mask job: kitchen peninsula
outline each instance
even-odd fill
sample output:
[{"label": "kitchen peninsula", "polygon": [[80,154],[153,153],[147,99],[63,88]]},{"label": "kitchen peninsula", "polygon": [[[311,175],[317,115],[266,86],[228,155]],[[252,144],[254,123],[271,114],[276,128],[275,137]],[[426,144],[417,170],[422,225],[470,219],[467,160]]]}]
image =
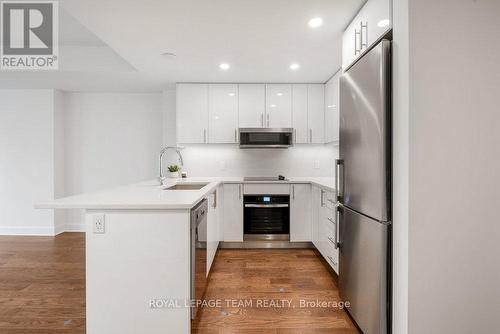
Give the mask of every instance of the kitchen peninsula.
[{"label": "kitchen peninsula", "polygon": [[322,210],[326,210],[328,200],[334,197],[334,178],[294,178],[284,181],[246,181],[242,178],[229,177],[224,178],[192,178],[171,180],[161,186],[154,180],[97,192],[68,197],[37,204],[36,209],[85,209],[86,233],[86,309],[88,334],[111,333],[190,333],[190,307],[158,307],[157,300],[175,300],[184,302],[191,300],[191,209],[205,199],[208,203],[206,241],[208,274],[220,242],[235,244],[243,242],[243,194],[261,193],[281,194],[290,196],[290,242],[315,244],[335,271],[339,262],[328,251],[321,252],[324,242],[322,233],[318,232],[324,219],[320,218]]}]

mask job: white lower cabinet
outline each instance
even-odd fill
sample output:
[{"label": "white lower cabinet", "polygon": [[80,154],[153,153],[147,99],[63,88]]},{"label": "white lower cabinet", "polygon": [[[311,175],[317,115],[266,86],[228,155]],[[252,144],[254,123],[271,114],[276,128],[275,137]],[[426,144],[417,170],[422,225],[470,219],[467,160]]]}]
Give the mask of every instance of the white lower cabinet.
[{"label": "white lower cabinet", "polygon": [[311,184],[290,184],[290,241],[295,242],[312,241],[311,202]]},{"label": "white lower cabinet", "polygon": [[216,202],[217,208],[218,222],[217,239],[219,242],[224,240],[224,234],[223,236],[224,230],[224,188],[222,184],[218,186],[217,191],[217,204]]},{"label": "white lower cabinet", "polygon": [[220,218],[218,207],[218,199],[219,195],[217,189],[208,195],[208,201],[207,228],[207,275],[209,274],[211,267],[215,257],[218,246],[219,240]]},{"label": "white lower cabinet", "polygon": [[313,230],[312,240],[314,245],[337,274],[339,273],[339,257],[338,248],[336,248],[336,233],[337,229],[336,222],[336,214],[335,207],[332,202],[334,196],[333,192],[324,190],[319,187],[314,186],[312,192],[312,232]]},{"label": "white lower cabinet", "polygon": [[224,184],[223,189],[223,217],[224,215],[223,224],[223,241],[228,242],[243,242],[243,184]]},{"label": "white lower cabinet", "polygon": [[319,240],[320,234],[319,229],[319,225],[320,217],[319,219],[321,204],[321,191],[320,187],[316,186],[312,186],[311,207],[311,213],[312,235],[312,241],[314,246],[319,249]]}]

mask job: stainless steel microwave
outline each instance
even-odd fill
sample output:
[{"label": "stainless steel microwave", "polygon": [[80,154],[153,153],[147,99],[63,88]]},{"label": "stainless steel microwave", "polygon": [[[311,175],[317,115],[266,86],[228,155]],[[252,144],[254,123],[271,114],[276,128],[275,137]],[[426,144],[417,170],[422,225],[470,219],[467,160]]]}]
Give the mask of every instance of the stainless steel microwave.
[{"label": "stainless steel microwave", "polygon": [[239,128],[239,144],[240,148],[287,148],[293,145],[293,128]]}]

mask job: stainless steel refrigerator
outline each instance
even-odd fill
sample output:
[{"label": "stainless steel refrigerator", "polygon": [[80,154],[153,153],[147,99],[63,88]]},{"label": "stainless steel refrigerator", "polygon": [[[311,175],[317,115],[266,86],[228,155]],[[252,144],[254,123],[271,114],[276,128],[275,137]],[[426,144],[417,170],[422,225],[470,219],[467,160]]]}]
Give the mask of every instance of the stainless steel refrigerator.
[{"label": "stainless steel refrigerator", "polygon": [[340,248],[339,271],[339,287],[342,300],[350,302],[348,311],[365,334],[390,333],[391,299],[391,222],[391,56],[391,41],[382,40],[344,73],[340,80],[340,121],[339,158],[336,162],[338,213],[338,244]]}]

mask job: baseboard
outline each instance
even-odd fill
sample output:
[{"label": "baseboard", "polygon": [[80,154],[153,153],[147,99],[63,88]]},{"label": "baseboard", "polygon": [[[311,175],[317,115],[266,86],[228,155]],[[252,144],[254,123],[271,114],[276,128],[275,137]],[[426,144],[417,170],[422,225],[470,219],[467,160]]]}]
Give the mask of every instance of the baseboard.
[{"label": "baseboard", "polygon": [[236,248],[237,249],[270,249],[275,248],[279,249],[294,248],[315,248],[311,242],[300,242],[278,241],[245,241],[241,242],[219,242],[219,248],[226,249]]},{"label": "baseboard", "polygon": [[85,224],[65,224],[67,225],[56,226],[55,228],[49,227],[33,227],[25,226],[27,227],[7,226],[0,226],[0,235],[9,236],[7,235],[16,236],[54,236],[66,232],[85,232]]},{"label": "baseboard", "polygon": [[64,230],[61,232],[85,232],[86,230],[85,224],[68,224],[64,226]]},{"label": "baseboard", "polygon": [[0,235],[7,235],[30,236],[54,236],[55,232],[53,227],[39,227],[31,226],[33,227],[28,226],[24,227],[10,226],[0,226]]}]

